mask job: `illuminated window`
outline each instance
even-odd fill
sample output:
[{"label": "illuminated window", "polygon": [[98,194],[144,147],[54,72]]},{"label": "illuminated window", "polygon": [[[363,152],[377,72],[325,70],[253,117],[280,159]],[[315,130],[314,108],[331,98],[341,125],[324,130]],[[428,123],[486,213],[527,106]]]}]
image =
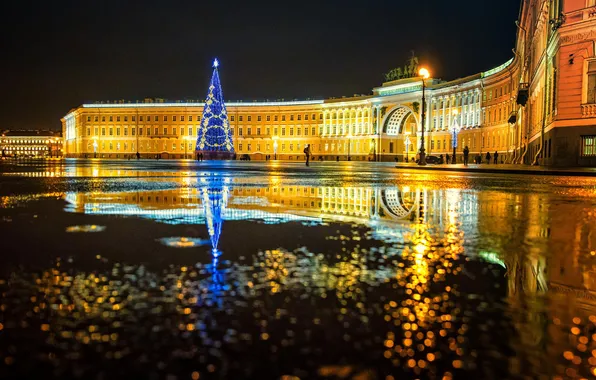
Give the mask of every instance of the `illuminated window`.
[{"label": "illuminated window", "polygon": [[591,135],[593,136],[581,136],[582,141],[581,142],[581,157],[595,157],[596,155],[596,135]]}]

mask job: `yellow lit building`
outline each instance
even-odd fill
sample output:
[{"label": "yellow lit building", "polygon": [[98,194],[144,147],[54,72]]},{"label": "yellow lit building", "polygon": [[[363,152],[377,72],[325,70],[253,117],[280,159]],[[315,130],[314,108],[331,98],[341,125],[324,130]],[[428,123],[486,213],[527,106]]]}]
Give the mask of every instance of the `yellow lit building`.
[{"label": "yellow lit building", "polygon": [[[594,0],[548,0],[539,2],[523,0],[520,11],[514,57],[496,68],[464,78],[446,82],[431,78],[426,80],[425,148],[427,155],[445,155],[451,153],[456,144],[459,161],[465,145],[469,147],[472,162],[478,154],[485,160],[486,153],[499,153],[499,162],[567,166],[596,166],[596,68]],[[412,78],[384,83],[372,91],[372,95],[319,100],[270,102],[227,102],[236,153],[260,160],[269,154],[272,159],[303,160],[305,144],[309,144],[316,160],[363,160],[386,161],[412,159],[420,149],[421,131],[422,78]],[[142,102],[102,102],[82,105],[72,110],[62,120],[66,157],[124,158],[139,153],[144,157],[193,158],[197,133],[203,106],[200,102],[167,102],[147,98]]]},{"label": "yellow lit building", "polygon": [[9,130],[1,133],[0,138],[0,149],[3,157],[58,157],[62,156],[63,141],[59,132],[47,130]]}]

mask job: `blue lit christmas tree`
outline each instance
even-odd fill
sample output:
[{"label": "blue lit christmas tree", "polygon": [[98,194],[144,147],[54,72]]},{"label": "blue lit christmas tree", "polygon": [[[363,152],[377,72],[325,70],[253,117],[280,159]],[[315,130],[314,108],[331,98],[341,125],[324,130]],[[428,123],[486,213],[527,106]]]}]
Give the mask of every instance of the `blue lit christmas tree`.
[{"label": "blue lit christmas tree", "polygon": [[207,158],[229,158],[234,152],[231,129],[229,123],[218,72],[219,62],[215,59],[213,65],[213,72],[208,92],[203,111],[201,125],[198,134],[196,149],[197,152],[204,152]]}]

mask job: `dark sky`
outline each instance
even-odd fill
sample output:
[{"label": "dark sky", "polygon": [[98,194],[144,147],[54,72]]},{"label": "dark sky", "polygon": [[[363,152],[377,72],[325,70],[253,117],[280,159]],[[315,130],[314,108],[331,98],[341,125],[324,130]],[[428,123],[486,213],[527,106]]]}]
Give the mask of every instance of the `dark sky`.
[{"label": "dark sky", "polygon": [[33,128],[60,128],[60,118],[77,105],[93,100],[140,99],[147,97],[160,97],[172,100],[205,98],[213,56],[221,61],[220,71],[225,99],[230,100],[316,98],[368,93],[383,82],[383,73],[396,66],[403,66],[412,49],[431,70],[434,77],[450,80],[492,68],[511,58],[520,0],[361,0],[275,1],[137,0],[78,0],[40,1],[4,1],[0,14],[1,43],[0,50],[1,129]]}]

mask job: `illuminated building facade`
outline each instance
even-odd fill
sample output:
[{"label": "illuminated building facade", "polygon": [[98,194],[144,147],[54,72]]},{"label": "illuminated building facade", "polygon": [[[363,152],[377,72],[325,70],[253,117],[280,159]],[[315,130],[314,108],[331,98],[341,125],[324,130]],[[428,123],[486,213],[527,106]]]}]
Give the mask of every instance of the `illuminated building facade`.
[{"label": "illuminated building facade", "polygon": [[[449,155],[455,138],[459,155],[467,145],[472,156],[499,153],[499,162],[564,166],[596,166],[596,54],[593,47],[596,36],[595,0],[523,0],[518,21],[517,41],[512,59],[491,70],[448,82],[432,79],[427,80],[425,148],[428,155]],[[401,161],[414,158],[419,149],[422,78],[412,78],[384,83],[372,91],[372,95],[320,100],[268,102],[227,102],[229,119],[233,132],[234,150],[239,155],[247,154],[253,159],[264,159],[268,154],[273,159],[304,160],[303,149],[307,143],[315,160],[339,160]],[[142,102],[102,102],[82,105],[72,110],[62,120],[66,157],[126,158],[139,152],[143,158],[194,158],[194,150],[203,107],[202,102],[168,102],[148,98]]]},{"label": "illuminated building facade", "polygon": [[0,138],[0,150],[3,157],[58,157],[62,156],[63,143],[61,133],[48,130],[9,130],[1,133]]}]

